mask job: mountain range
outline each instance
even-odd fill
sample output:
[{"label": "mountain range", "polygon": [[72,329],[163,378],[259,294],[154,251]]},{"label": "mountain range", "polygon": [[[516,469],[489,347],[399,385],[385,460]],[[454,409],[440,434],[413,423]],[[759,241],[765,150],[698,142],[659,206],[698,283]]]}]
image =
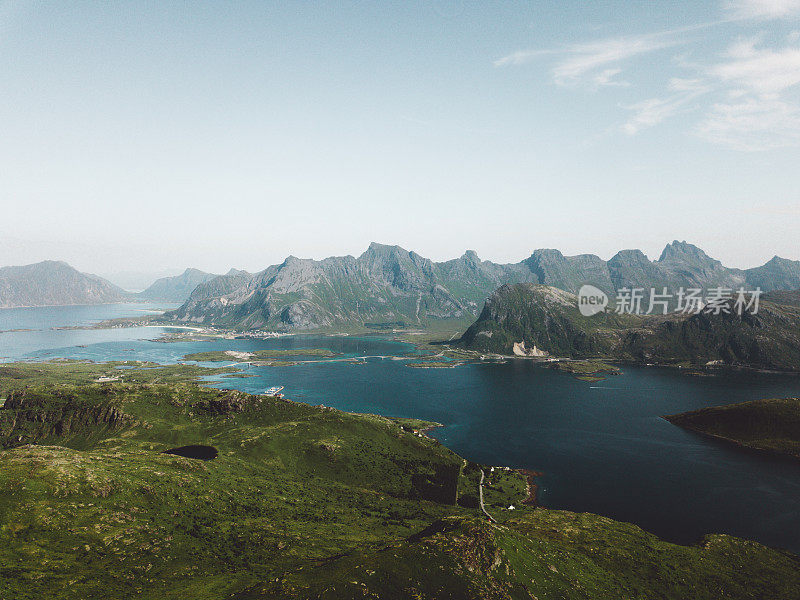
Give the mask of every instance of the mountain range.
[{"label": "mountain range", "polygon": [[233,269],[223,276],[188,268],[180,275],[161,278],[139,294],[129,293],[99,277],[82,273],[62,262],[46,261],[32,265],[0,268],[0,307],[98,303],[143,300],[185,303],[167,318],[242,329],[308,330],[350,327],[407,325],[422,326],[435,319],[458,319],[469,323],[478,315],[490,293],[506,283],[539,283],[574,293],[584,284],[591,284],[611,295],[620,288],[739,287],[784,290],[800,289],[800,262],[776,257],[760,267],[744,270],[727,268],[692,244],[676,241],[668,244],[657,260],[651,261],[639,250],[623,250],[607,261],[589,254],[566,256],[556,249],[538,249],[519,263],[501,264],[481,260],[474,251],[467,251],[459,258],[437,263],[400,247],[372,243],[361,256],[333,257],[318,261],[293,257],[254,274]]},{"label": "mountain range", "polygon": [[745,270],[727,268],[694,245],[676,241],[667,245],[658,260],[652,262],[639,250],[622,250],[608,261],[591,254],[565,256],[556,249],[536,249],[530,257],[518,263],[500,264],[480,260],[475,252],[469,251],[459,258],[443,262],[435,262],[399,247],[374,243],[360,256],[331,257],[320,261],[290,257],[283,262],[253,274],[241,271],[233,271],[198,285],[184,305],[166,315],[168,319],[243,329],[303,330],[358,326],[423,325],[435,319],[475,319],[487,297],[500,286],[509,283],[545,284],[575,294],[583,284],[590,284],[610,294],[623,287],[663,288],[674,290],[680,287],[761,287],[763,291],[800,288],[800,262],[775,257],[763,266]]}]

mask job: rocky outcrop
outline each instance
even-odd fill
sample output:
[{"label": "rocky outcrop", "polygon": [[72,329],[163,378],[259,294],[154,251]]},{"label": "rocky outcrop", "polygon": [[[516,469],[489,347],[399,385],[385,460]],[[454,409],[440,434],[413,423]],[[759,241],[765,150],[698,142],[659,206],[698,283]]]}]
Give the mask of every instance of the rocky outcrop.
[{"label": "rocky outcrop", "polygon": [[0,447],[10,447],[30,443],[55,442],[73,436],[84,436],[102,430],[117,430],[132,425],[135,420],[124,413],[120,406],[112,399],[95,403],[84,402],[79,394],[69,391],[57,391],[53,393],[40,393],[29,390],[12,391],[0,411]]}]

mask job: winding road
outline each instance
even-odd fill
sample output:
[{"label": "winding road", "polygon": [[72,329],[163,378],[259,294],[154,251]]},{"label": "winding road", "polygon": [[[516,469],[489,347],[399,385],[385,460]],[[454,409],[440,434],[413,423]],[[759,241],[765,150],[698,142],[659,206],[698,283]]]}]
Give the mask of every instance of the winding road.
[{"label": "winding road", "polygon": [[481,510],[491,522],[497,522],[488,512],[485,508],[484,503],[483,494],[484,472],[481,468],[481,472],[480,481],[478,486],[479,492],[479,505]]}]

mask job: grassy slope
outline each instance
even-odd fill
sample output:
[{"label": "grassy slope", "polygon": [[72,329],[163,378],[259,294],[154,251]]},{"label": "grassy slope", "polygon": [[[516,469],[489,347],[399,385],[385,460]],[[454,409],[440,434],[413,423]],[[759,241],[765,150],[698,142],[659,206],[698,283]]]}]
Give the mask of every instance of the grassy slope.
[{"label": "grassy slope", "polygon": [[800,398],[787,398],[785,399],[766,399],[698,410],[665,417],[671,423],[699,433],[727,440],[746,447],[786,454],[800,458]]},{"label": "grassy slope", "polygon": [[[496,527],[477,519],[474,504],[479,467],[467,463],[438,443],[404,430],[426,426],[426,422],[358,415],[240,393],[200,388],[186,380],[205,371],[197,367],[141,368],[126,371],[126,384],[87,384],[110,366],[79,364],[0,366],[0,394],[13,408],[0,409],[0,439],[6,446],[37,441],[0,452],[0,589],[11,598],[216,598],[397,597],[451,598],[685,598],[690,589],[692,598],[789,598],[800,586],[800,565],[796,557],[727,536],[712,536],[702,548],[666,544],[636,527],[591,515],[529,509],[501,510],[524,497],[524,481],[514,473],[496,470],[485,493],[487,505],[500,522]],[[220,457],[208,463],[160,453],[167,448],[201,442],[219,448]],[[98,424],[95,406],[114,407],[127,417]],[[452,505],[457,487],[461,502]],[[54,427],[53,414],[63,426]]]},{"label": "grassy slope", "polygon": [[724,536],[708,536],[700,547],[687,547],[666,543],[636,527],[594,515],[556,511],[524,511],[521,516],[496,526],[475,518],[448,517],[415,536],[379,551],[363,551],[328,563],[303,574],[293,574],[279,582],[254,588],[239,598],[308,597],[331,599],[344,597],[385,598],[448,598],[579,599],[583,600],[637,598],[667,600],[738,598],[797,598],[800,587],[797,559],[777,552],[766,554],[760,545]]}]

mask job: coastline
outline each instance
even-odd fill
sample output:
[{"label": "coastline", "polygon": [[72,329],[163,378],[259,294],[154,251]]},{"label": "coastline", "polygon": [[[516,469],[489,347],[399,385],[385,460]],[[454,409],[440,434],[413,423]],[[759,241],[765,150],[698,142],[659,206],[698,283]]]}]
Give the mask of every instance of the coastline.
[{"label": "coastline", "polygon": [[515,470],[526,478],[526,497],[522,503],[533,507],[538,507],[538,483],[536,482],[537,478],[543,476],[543,472],[525,468],[520,468]]},{"label": "coastline", "polygon": [[731,438],[717,434],[707,432],[695,427],[674,422],[671,416],[662,416],[661,418],[673,425],[687,431],[709,439],[715,440],[740,449],[744,451],[763,454],[773,457],[780,457],[792,461],[800,461],[800,455],[797,455],[766,447],[756,446]]}]

